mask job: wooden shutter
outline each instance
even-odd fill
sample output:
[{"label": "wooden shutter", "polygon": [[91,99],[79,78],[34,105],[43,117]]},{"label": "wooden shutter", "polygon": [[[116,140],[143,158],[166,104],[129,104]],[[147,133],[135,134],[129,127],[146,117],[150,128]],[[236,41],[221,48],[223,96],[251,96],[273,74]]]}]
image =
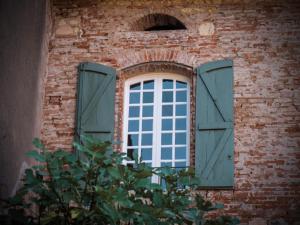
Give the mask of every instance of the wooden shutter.
[{"label": "wooden shutter", "polygon": [[226,60],[222,61],[217,61],[205,64],[197,68],[196,108],[196,152],[195,160],[196,174],[200,179],[201,187],[214,188],[229,188],[234,185],[234,181],[233,177],[234,173],[234,159],[233,155],[234,147],[233,122],[233,64],[231,60]]},{"label": "wooden shutter", "polygon": [[91,135],[103,141],[112,141],[113,139],[115,107],[115,97],[116,75],[115,69],[103,65],[92,63],[83,63],[78,66],[79,76],[77,94],[77,103],[76,130],[77,140],[82,134]]}]

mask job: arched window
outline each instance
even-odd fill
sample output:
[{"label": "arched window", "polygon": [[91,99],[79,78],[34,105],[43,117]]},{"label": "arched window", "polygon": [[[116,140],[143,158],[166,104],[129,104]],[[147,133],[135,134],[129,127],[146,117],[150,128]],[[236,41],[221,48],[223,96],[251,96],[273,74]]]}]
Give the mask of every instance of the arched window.
[{"label": "arched window", "polygon": [[[134,151],[142,161],[153,167],[167,166],[181,168],[189,166],[189,133],[190,129],[189,108],[190,103],[189,92],[190,88],[189,79],[182,75],[162,73],[152,73],[134,77],[129,79],[125,82],[124,109],[123,151],[126,152],[128,157],[133,159]],[[133,161],[128,161],[127,164],[133,163]]]}]

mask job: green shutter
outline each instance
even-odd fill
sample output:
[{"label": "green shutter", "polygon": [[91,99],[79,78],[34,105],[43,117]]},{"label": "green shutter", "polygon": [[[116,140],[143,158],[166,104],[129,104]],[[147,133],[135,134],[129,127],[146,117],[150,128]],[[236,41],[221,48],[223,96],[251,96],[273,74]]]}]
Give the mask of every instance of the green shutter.
[{"label": "green shutter", "polygon": [[76,133],[77,139],[82,135],[91,135],[103,141],[113,141],[114,126],[115,104],[116,71],[113,68],[98,64],[92,63],[81,63],[78,68],[79,73],[77,95],[77,103],[76,126]]},{"label": "green shutter", "polygon": [[206,188],[231,188],[234,184],[234,159],[233,155],[234,147],[233,122],[233,64],[231,60],[224,60],[222,61],[217,61],[205,64],[197,68],[196,110],[196,145],[195,160],[196,174],[200,179],[201,187]]}]

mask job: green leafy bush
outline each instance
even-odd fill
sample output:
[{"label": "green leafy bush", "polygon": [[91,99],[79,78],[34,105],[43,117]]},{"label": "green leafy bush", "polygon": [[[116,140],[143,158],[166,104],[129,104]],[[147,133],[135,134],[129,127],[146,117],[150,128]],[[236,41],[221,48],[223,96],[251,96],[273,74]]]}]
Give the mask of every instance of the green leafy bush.
[{"label": "green leafy bush", "polygon": [[[27,152],[28,156],[34,159],[40,163],[26,170],[23,186],[14,197],[9,199],[6,203],[5,215],[1,216],[0,224],[40,224],[44,225],[51,224],[55,225],[68,224],[92,225],[97,224],[144,224],[155,225],[162,224],[230,225],[239,224],[237,219],[226,216],[208,220],[204,219],[205,212],[222,208],[221,204],[213,204],[203,199],[196,191],[198,182],[191,169],[177,170],[170,168],[152,168],[136,160],[132,168],[121,163],[128,158],[123,154],[112,150],[110,143],[102,143],[90,137],[83,137],[85,145],[75,143],[74,145],[80,154],[78,158],[75,153],[60,150],[49,152],[39,140],[34,141],[35,146],[41,150]],[[150,178],[155,175],[159,177],[164,185],[152,183]]]}]

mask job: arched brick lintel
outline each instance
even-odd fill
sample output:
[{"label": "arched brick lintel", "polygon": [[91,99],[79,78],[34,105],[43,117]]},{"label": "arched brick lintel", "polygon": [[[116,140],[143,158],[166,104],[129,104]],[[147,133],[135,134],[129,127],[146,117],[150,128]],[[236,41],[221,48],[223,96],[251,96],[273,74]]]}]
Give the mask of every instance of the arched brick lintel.
[{"label": "arched brick lintel", "polygon": [[139,75],[144,73],[159,72],[164,72],[180,74],[185,76],[192,77],[194,73],[193,68],[194,67],[183,64],[174,62],[162,61],[150,61],[152,62],[147,62],[141,63],[124,68],[119,71],[118,75],[124,77],[122,78],[126,79],[133,76]]}]

